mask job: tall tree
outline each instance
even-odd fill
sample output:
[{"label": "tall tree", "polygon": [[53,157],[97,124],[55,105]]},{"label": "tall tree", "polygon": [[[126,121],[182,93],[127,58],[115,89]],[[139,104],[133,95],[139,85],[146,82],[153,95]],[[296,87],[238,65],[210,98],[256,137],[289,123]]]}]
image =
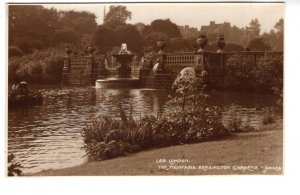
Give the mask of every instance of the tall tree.
[{"label": "tall tree", "polygon": [[[52,37],[54,32],[58,25],[58,21],[57,12],[55,9],[46,9],[41,6],[33,5],[9,5],[9,46],[18,43],[16,42],[22,43],[22,49],[30,50],[32,46],[37,45],[32,43],[33,41],[38,42],[44,47],[51,46],[52,44]],[[27,41],[21,41],[26,40]]]},{"label": "tall tree", "polygon": [[117,6],[111,5],[109,11],[107,14],[104,19],[104,23],[116,23],[114,22],[121,23],[126,23],[126,21],[131,19],[132,14],[131,12],[127,10],[126,6],[120,6],[122,5]]},{"label": "tall tree", "polygon": [[257,18],[255,19],[250,21],[249,26],[246,27],[245,32],[244,45],[248,45],[252,39],[256,38],[260,36],[261,27],[260,29],[261,26]]},{"label": "tall tree", "polygon": [[170,19],[163,20],[161,19],[157,19],[159,20],[154,20],[150,25],[151,31],[154,32],[161,32],[165,34],[170,38],[180,38],[182,37],[180,31],[178,27],[175,23],[171,22]]},{"label": "tall tree", "polygon": [[65,11],[58,12],[57,10],[44,8],[43,6],[33,5],[9,5],[9,45],[14,45],[20,48],[25,52],[30,52],[35,49],[40,49],[55,46],[62,43],[79,43],[81,38],[89,34],[94,34],[97,27],[96,19],[95,15],[87,12]]},{"label": "tall tree", "polygon": [[75,30],[79,35],[94,33],[97,27],[96,18],[97,17],[93,14],[88,12],[82,11],[84,12],[70,11],[63,11],[59,13],[60,17],[60,28],[65,29],[65,28],[69,29],[68,28]]},{"label": "tall tree", "polygon": [[283,47],[284,45],[283,41],[284,37],[284,20],[281,18],[274,26],[274,28],[268,33],[264,33],[262,36],[268,43],[271,47],[272,50],[277,51],[283,51]]},{"label": "tall tree", "polygon": [[115,33],[112,29],[107,27],[103,25],[100,25],[97,29],[95,34],[96,44],[98,49],[101,53],[105,53],[111,49],[115,44],[116,46],[116,37]]},{"label": "tall tree", "polygon": [[127,25],[123,25],[115,29],[115,33],[117,42],[117,45],[115,46],[119,46],[123,43],[126,43],[128,47],[128,49],[134,52],[138,53],[142,51],[142,48],[144,44],[144,41],[142,37],[139,33],[135,26],[130,24],[125,24]]},{"label": "tall tree", "polygon": [[257,18],[253,20],[250,21],[252,22],[250,22],[248,27],[246,27],[246,30],[254,36],[259,36],[260,34],[260,32],[261,28],[260,30],[261,24],[260,26],[259,22]]},{"label": "tall tree", "polygon": [[279,21],[275,24],[274,28],[276,29],[278,33],[282,33],[283,35],[284,27],[284,21],[282,17],[280,20],[279,18]]},{"label": "tall tree", "polygon": [[277,32],[276,37],[276,43],[275,41],[274,46],[275,50],[282,51],[283,51],[284,47],[284,20],[282,18],[275,24],[274,28],[275,28]]}]

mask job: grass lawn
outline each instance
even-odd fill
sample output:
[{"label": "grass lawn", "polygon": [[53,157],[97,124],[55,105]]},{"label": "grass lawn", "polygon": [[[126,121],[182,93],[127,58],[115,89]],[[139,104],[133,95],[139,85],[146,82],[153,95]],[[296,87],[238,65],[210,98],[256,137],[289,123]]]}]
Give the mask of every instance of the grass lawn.
[{"label": "grass lawn", "polygon": [[112,176],[123,175],[199,175],[256,174],[279,175],[283,174],[283,128],[282,121],[278,121],[274,124],[265,126],[258,130],[250,132],[236,133],[226,139],[222,140],[205,142],[187,145],[182,145],[150,150],[114,159],[97,162],[89,162],[79,166],[64,169],[43,171],[35,174],[32,176],[89,176],[94,175],[99,176],[108,175]]}]

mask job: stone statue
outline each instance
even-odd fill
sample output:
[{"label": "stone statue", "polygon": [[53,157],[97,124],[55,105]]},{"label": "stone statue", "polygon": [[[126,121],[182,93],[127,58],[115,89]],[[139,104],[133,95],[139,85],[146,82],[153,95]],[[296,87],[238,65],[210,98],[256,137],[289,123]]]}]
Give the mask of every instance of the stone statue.
[{"label": "stone statue", "polygon": [[121,49],[119,53],[122,54],[129,54],[130,53],[127,49],[127,44],[126,43],[122,43],[121,45]]}]

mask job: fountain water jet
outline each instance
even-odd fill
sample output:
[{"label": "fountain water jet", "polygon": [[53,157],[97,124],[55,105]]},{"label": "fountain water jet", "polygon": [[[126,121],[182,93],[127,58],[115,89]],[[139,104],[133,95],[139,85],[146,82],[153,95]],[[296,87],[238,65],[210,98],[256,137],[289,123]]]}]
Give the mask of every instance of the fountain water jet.
[{"label": "fountain water jet", "polygon": [[131,78],[131,69],[130,65],[133,60],[133,58],[135,54],[127,50],[127,43],[122,43],[120,51],[116,54],[111,55],[116,58],[116,62],[120,64],[118,65],[117,69],[117,73],[116,77],[110,78],[100,79],[96,80],[95,84],[96,88],[127,88],[138,87],[139,80],[136,78]]}]

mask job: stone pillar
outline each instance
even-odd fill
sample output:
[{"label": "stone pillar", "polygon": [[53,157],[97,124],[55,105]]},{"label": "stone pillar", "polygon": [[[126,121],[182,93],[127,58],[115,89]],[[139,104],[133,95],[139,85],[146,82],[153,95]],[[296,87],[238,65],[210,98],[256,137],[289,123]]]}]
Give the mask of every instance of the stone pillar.
[{"label": "stone pillar", "polygon": [[163,72],[165,70],[164,66],[165,58],[165,54],[163,53],[159,53],[158,55],[157,53],[157,58],[156,63],[160,63],[159,64],[157,68],[157,72]]},{"label": "stone pillar", "polygon": [[93,56],[89,56],[87,60],[87,64],[86,71],[87,74],[92,74],[93,66]]},{"label": "stone pillar", "polygon": [[164,70],[165,55],[165,51],[164,50],[166,46],[166,41],[164,40],[160,40],[157,42],[157,46],[159,49],[159,51],[157,55],[157,63],[159,63],[158,68],[157,66],[157,71],[159,72],[163,72]]},{"label": "stone pillar", "polygon": [[204,59],[204,55],[203,53],[201,54],[197,54],[195,57],[195,73],[198,75],[200,75],[203,69],[204,62],[203,64]]},{"label": "stone pillar", "polygon": [[64,58],[64,63],[63,72],[66,73],[70,72],[70,55],[72,52],[70,48],[68,47],[65,48],[65,53],[67,54],[65,60]]},{"label": "stone pillar", "polygon": [[68,73],[70,70],[70,57],[66,57],[64,60],[63,73]]},{"label": "stone pillar", "polygon": [[99,56],[96,60],[94,57],[94,71],[93,71],[95,75],[94,74],[94,78],[99,79],[104,78],[106,75],[105,60],[105,58],[101,57],[100,59]]}]

